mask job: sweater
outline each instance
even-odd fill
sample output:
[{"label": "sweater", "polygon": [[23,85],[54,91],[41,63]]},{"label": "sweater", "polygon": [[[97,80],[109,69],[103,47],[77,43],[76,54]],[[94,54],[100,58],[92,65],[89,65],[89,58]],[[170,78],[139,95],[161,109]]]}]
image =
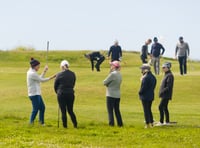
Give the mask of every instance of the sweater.
[{"label": "sweater", "polygon": [[188,43],[184,42],[185,43],[177,43],[175,51],[175,55],[179,56],[180,57],[187,56],[188,55],[189,57],[189,51],[190,53],[189,48],[189,47]]},{"label": "sweater", "polygon": [[51,79],[49,78],[44,78],[44,73],[43,73],[40,75],[38,75],[36,71],[34,69],[30,68],[27,72],[27,82],[28,92],[28,96],[30,96],[41,95],[41,91],[40,84],[41,82],[45,82]]},{"label": "sweater", "polygon": [[122,50],[120,46],[118,45],[119,46],[112,45],[114,46],[111,46],[109,51],[108,53],[108,57],[109,57],[111,53],[111,59],[112,61],[116,60],[119,61],[120,59],[121,56],[122,58]]},{"label": "sweater", "polygon": [[56,77],[54,84],[54,89],[57,94],[57,95],[64,94],[73,94],[74,92],[74,88],[76,80],[76,76],[75,73],[69,70],[65,70],[65,71],[60,72]]},{"label": "sweater", "polygon": [[[154,43],[151,48],[151,53],[153,56],[154,57],[159,57],[159,56],[164,54],[165,50],[165,48],[159,43]],[[161,54],[161,50],[162,48],[162,52]]]},{"label": "sweater", "polygon": [[106,92],[106,96],[109,97],[116,98],[120,98],[120,86],[122,81],[122,77],[119,71],[115,71],[111,72],[103,82],[103,84],[107,87]]}]

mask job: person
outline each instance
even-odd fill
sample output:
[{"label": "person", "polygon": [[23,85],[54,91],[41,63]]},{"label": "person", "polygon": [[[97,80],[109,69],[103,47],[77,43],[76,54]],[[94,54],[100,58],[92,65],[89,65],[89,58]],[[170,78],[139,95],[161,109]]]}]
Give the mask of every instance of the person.
[{"label": "person", "polygon": [[149,56],[148,49],[148,45],[151,44],[152,40],[150,39],[149,39],[144,43],[146,44],[142,46],[140,58],[141,58],[143,64],[148,63],[147,60],[148,54]]},{"label": "person", "polygon": [[116,40],[114,43],[115,44],[111,46],[108,53],[108,58],[109,58],[111,54],[111,62],[114,61],[121,61],[122,59],[122,51],[121,46],[117,45],[120,43]]},{"label": "person", "polygon": [[88,54],[84,54],[85,57],[90,60],[91,64],[92,72],[94,69],[94,61],[96,61],[97,62],[95,66],[96,70],[99,71],[100,71],[100,66],[105,59],[105,58],[102,54],[101,55],[99,51],[95,51],[97,52],[93,52]]},{"label": "person", "polygon": [[161,99],[159,106],[160,116],[160,124],[163,124],[164,122],[164,114],[166,118],[166,123],[170,123],[168,107],[168,103],[172,98],[173,91],[174,77],[170,69],[171,67],[171,63],[167,62],[165,63],[164,63],[162,67],[163,71],[165,74],[164,78],[163,79],[160,87],[159,96]]},{"label": "person", "polygon": [[31,66],[29,70],[27,72],[27,79],[28,95],[32,103],[32,112],[30,118],[30,124],[34,124],[34,121],[37,115],[37,114],[39,110],[39,123],[42,125],[44,125],[44,121],[45,105],[43,99],[41,95],[41,91],[40,84],[41,82],[45,82],[50,80],[56,77],[56,75],[54,75],[48,78],[44,78],[45,75],[48,69],[48,68],[47,64],[44,69],[44,70],[41,75],[38,75],[37,72],[39,70],[40,66],[40,62],[37,60],[33,58],[31,58],[30,65]]},{"label": "person", "polygon": [[69,69],[69,62],[65,60],[63,60],[60,65],[61,70],[62,70],[61,72],[57,74],[54,84],[54,89],[57,95],[57,98],[60,109],[62,114],[62,120],[64,129],[65,128],[67,128],[67,118],[66,111],[70,115],[74,128],[77,128],[77,121],[76,116],[73,110],[74,103],[75,97],[74,92],[74,88],[76,80],[76,76],[75,73],[70,70]]},{"label": "person", "polygon": [[[165,49],[162,44],[158,43],[158,41],[157,37],[154,37],[153,42],[154,40],[154,43],[151,48],[151,53],[150,51],[152,59],[152,63],[154,67],[155,74],[158,75],[159,75],[160,69],[160,57],[164,54],[165,50]],[[161,51],[162,48],[162,53]]]},{"label": "person", "polygon": [[179,43],[177,43],[175,51],[175,57],[177,57],[179,62],[179,66],[180,72],[181,75],[186,74],[187,74],[187,58],[189,55],[190,51],[188,43],[184,42],[183,37],[179,37]]},{"label": "person", "polygon": [[151,109],[152,103],[154,99],[154,90],[156,86],[156,79],[155,77],[150,70],[150,66],[147,64],[143,64],[141,67],[142,78],[141,79],[141,86],[139,92],[139,96],[142,103],[143,108],[144,112],[145,122],[146,123],[145,128],[149,128],[153,126],[153,121],[154,123],[152,111]]},{"label": "person", "polygon": [[111,66],[109,75],[106,78],[103,82],[103,83],[107,88],[106,90],[107,106],[108,115],[109,123],[110,126],[114,126],[114,117],[113,112],[115,112],[115,114],[117,121],[118,126],[121,127],[123,126],[123,123],[120,111],[120,86],[122,81],[122,77],[120,73],[120,65],[119,61],[114,61],[110,63]]}]

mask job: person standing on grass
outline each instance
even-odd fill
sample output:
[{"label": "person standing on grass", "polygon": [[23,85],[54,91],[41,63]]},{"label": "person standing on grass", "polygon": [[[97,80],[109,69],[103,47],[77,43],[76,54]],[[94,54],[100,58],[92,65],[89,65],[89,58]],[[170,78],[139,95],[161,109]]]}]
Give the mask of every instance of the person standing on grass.
[{"label": "person standing on grass", "polygon": [[27,79],[28,95],[32,103],[32,112],[30,118],[30,124],[33,124],[36,116],[39,110],[39,123],[43,125],[44,125],[44,121],[45,105],[41,95],[41,91],[40,84],[41,82],[45,82],[50,80],[56,77],[56,75],[54,75],[48,78],[44,78],[44,76],[46,73],[48,69],[48,66],[45,66],[44,70],[41,75],[38,75],[37,72],[39,70],[40,66],[40,62],[37,60],[33,58],[32,57],[30,63],[31,67],[27,72]]},{"label": "person standing on grass", "polygon": [[164,114],[166,118],[166,123],[170,123],[168,107],[168,101],[172,99],[173,87],[174,81],[174,77],[170,69],[171,67],[171,63],[167,63],[169,62],[165,63],[164,63],[162,67],[163,71],[165,74],[164,78],[163,79],[160,87],[159,96],[161,99],[159,106],[160,116],[160,124],[163,124],[164,122]]},{"label": "person standing on grass", "polygon": [[148,49],[148,45],[151,44],[152,40],[150,39],[149,39],[144,43],[146,44],[142,46],[140,58],[141,58],[143,64],[148,63],[147,60],[148,54],[149,56]]},{"label": "person standing on grass", "polygon": [[142,78],[141,79],[141,87],[139,91],[139,96],[142,103],[143,108],[144,112],[145,122],[146,123],[145,128],[149,128],[153,127],[153,115],[151,109],[152,103],[154,99],[154,90],[156,86],[156,80],[155,76],[151,73],[150,68],[151,67],[147,64],[143,64],[141,67]]},{"label": "person standing on grass", "polygon": [[114,61],[121,61],[122,59],[122,50],[120,45],[119,47],[119,43],[117,40],[113,43],[115,44],[111,46],[108,53],[108,60],[111,54],[111,62]]},{"label": "person standing on grass", "polygon": [[177,43],[175,51],[175,57],[178,58],[179,63],[180,73],[181,75],[186,74],[187,74],[187,57],[188,57],[190,52],[188,43],[184,42],[183,37],[179,37],[179,43]]},{"label": "person standing on grass", "polygon": [[121,127],[123,126],[123,123],[120,111],[120,86],[122,81],[122,77],[120,73],[120,65],[119,61],[114,61],[110,63],[111,66],[110,73],[103,82],[103,83],[107,88],[106,93],[107,103],[107,107],[109,123],[110,126],[114,126],[114,117],[113,112],[115,112],[115,114],[117,121],[118,126]]},{"label": "person standing on grass", "polygon": [[105,59],[105,58],[102,54],[101,55],[99,51],[96,51],[88,54],[84,54],[85,57],[90,60],[91,64],[92,71],[94,71],[94,61],[96,61],[96,63],[95,67],[98,72],[100,71],[100,66]]},{"label": "person standing on grass", "polygon": [[65,128],[67,128],[67,117],[66,112],[68,112],[71,118],[74,128],[77,128],[77,121],[76,116],[73,110],[74,103],[75,97],[74,92],[74,88],[76,80],[76,76],[75,73],[70,70],[69,69],[69,62],[65,60],[63,60],[60,65],[60,67],[62,71],[58,74],[57,75],[54,84],[54,89],[57,95],[57,98],[60,109],[61,109],[63,126]]},{"label": "person standing on grass", "polygon": [[[160,69],[160,57],[164,54],[165,50],[165,49],[162,44],[158,43],[158,41],[157,37],[154,37],[154,43],[151,48],[151,53],[152,63],[154,67],[155,74],[158,75],[159,75]],[[162,53],[161,51],[162,49]]]}]

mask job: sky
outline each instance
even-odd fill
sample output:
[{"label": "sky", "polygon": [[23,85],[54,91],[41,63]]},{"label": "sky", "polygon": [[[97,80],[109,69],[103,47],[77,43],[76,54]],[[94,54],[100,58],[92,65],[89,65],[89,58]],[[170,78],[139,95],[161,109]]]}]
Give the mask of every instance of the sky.
[{"label": "sky", "polygon": [[174,57],[176,45],[180,36],[183,36],[185,41],[190,45],[190,59],[200,59],[199,41],[200,29],[200,1],[198,0],[144,0],[0,0],[0,50],[9,50],[21,46],[30,47],[39,50],[46,50],[47,42],[48,40],[50,43],[50,50],[108,50],[115,40],[118,40],[123,50],[134,51],[140,51],[146,39],[151,38],[158,37],[160,43],[162,43],[166,50],[163,56]]}]

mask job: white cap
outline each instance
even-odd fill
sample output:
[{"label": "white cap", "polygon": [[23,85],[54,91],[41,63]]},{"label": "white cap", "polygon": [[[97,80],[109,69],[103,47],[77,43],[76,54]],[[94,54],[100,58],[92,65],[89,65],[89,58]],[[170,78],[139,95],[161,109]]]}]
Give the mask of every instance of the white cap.
[{"label": "white cap", "polygon": [[66,65],[69,67],[69,62],[67,60],[63,60],[60,65],[62,67]]}]

